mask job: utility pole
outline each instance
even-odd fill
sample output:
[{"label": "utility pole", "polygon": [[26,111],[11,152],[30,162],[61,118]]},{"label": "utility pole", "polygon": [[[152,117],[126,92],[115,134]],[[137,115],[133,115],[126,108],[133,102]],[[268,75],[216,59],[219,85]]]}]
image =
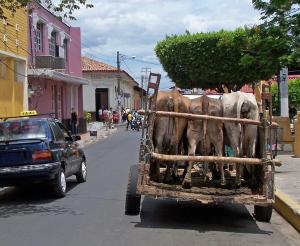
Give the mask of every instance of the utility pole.
[{"label": "utility pole", "polygon": [[288,69],[289,68],[285,67],[280,70],[280,110],[281,116],[285,117],[289,117],[288,97]]},{"label": "utility pole", "polygon": [[[141,73],[142,73],[141,80],[141,105],[143,109],[144,107],[143,108],[144,101],[144,95],[143,91],[144,83],[144,81],[146,85],[147,83],[148,72],[151,72],[151,68],[145,67],[146,68],[142,68]],[[144,76],[143,74],[144,72]]]},{"label": "utility pole", "polygon": [[119,116],[119,123],[121,123],[121,119],[122,115],[121,114],[121,110],[120,105],[121,107],[120,86],[120,76],[121,78],[120,69],[120,54],[118,50],[117,52],[117,74],[118,72],[117,77],[117,105],[118,103],[117,107]]},{"label": "utility pole", "polygon": [[144,109],[143,104],[144,99],[143,101],[144,94],[143,92],[144,78],[145,78],[144,75],[141,75],[141,109]]},{"label": "utility pole", "polygon": [[120,94],[120,54],[118,50],[117,52],[117,67],[118,73],[117,78],[118,82],[117,89],[118,97]]}]

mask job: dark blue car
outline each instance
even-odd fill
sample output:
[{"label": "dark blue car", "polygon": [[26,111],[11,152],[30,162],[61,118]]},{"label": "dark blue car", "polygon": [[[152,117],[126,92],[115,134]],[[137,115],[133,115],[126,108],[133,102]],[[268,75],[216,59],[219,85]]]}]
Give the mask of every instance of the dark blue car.
[{"label": "dark blue car", "polygon": [[66,177],[76,174],[77,182],[85,182],[87,177],[86,158],[82,149],[79,148],[76,140],[80,140],[80,136],[72,137],[69,132],[61,122],[55,119],[35,118],[25,118],[11,119],[0,122],[0,186],[11,186],[42,182],[52,184],[56,197],[61,197],[65,196],[66,188]]}]

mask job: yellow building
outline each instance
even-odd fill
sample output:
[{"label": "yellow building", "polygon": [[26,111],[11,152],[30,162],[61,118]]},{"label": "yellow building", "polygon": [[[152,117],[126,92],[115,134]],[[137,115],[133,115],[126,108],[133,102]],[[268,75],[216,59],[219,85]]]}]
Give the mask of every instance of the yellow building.
[{"label": "yellow building", "polygon": [[12,16],[10,12],[4,10],[4,15],[8,18],[6,19],[0,20],[0,117],[19,115],[21,111],[28,109],[28,102],[27,63],[28,54],[27,49],[27,13],[24,9],[20,9]]}]

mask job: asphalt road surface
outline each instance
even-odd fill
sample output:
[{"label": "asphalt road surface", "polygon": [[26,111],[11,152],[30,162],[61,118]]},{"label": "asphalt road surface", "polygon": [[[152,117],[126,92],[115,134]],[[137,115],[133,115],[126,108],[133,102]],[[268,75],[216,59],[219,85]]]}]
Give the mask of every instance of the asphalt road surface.
[{"label": "asphalt road surface", "polygon": [[138,162],[139,133],[122,130],[108,138],[86,148],[88,171],[88,181],[84,184],[77,185],[74,178],[70,178],[68,183],[69,189],[66,197],[54,201],[44,188],[12,189],[0,198],[0,246],[58,246],[62,245],[79,246],[133,246],[186,245],[190,246],[197,245],[293,245],[300,244],[300,235],[275,212],[270,223],[257,223],[252,216],[253,211],[251,207],[239,206],[206,206],[189,202],[178,202],[171,200],[156,200],[146,197],[142,202],[142,212],[140,216],[124,216],[125,191],[127,183],[129,166]]}]

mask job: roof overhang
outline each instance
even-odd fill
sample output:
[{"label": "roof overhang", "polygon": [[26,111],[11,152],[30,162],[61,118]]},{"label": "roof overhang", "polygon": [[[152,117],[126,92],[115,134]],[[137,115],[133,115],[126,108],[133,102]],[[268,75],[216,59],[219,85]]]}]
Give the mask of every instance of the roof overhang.
[{"label": "roof overhang", "polygon": [[62,81],[72,84],[85,85],[89,84],[89,80],[81,77],[72,76],[68,74],[63,73],[55,70],[47,69],[29,69],[28,72],[28,77],[41,77],[55,80]]}]

